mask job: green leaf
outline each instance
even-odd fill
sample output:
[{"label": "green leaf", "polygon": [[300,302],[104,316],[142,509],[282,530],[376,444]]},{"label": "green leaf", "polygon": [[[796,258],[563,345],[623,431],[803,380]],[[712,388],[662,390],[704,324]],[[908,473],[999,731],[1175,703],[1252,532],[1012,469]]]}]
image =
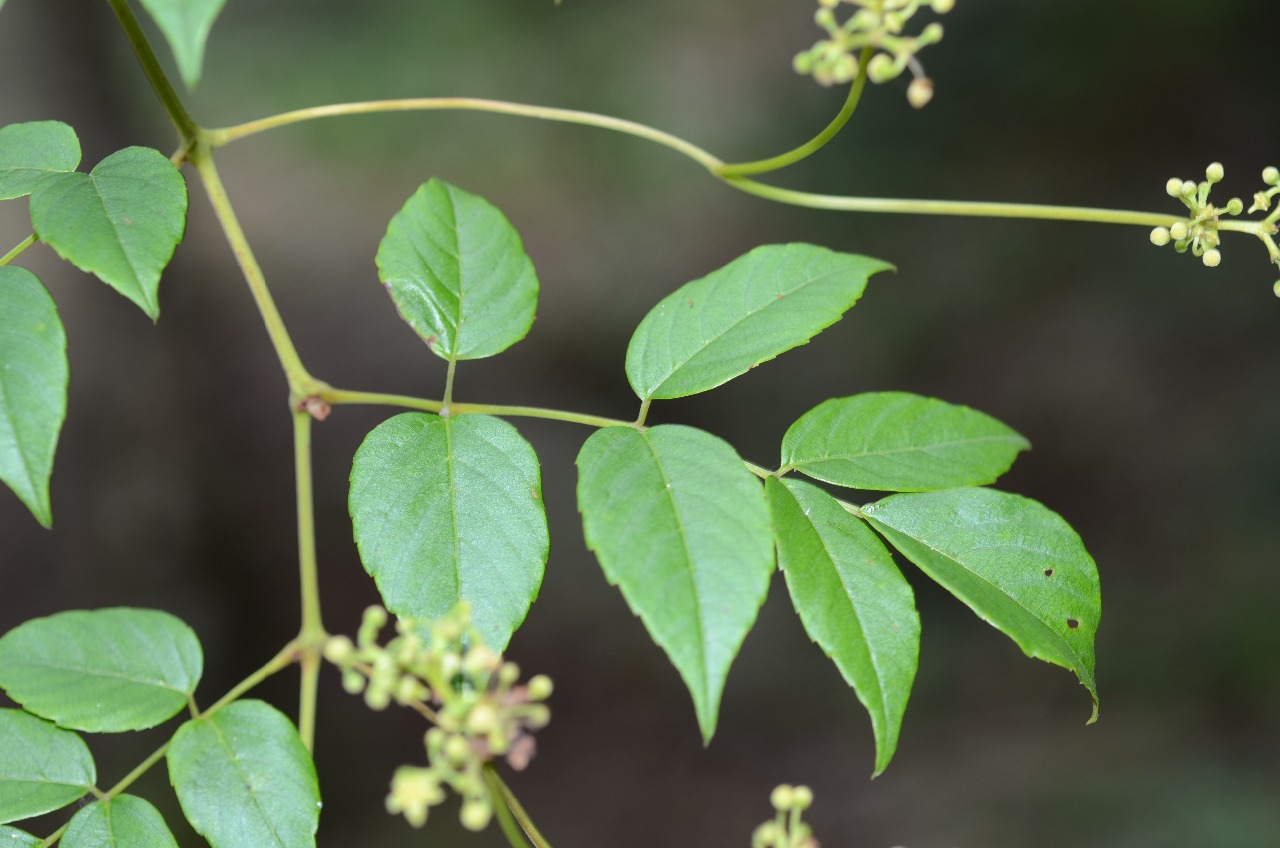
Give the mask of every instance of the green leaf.
[{"label": "green leaf", "polygon": [[166,38],[177,62],[181,76],[189,89],[194,89],[201,77],[205,46],[213,24],[225,4],[225,0],[140,0],[143,6],[153,18]]},{"label": "green leaf", "polygon": [[0,373],[0,478],[12,489],[44,527],[52,527],[49,486],[58,436],[66,414],[69,371],[66,355],[66,336],[54,302],[36,276],[17,266],[0,266]]},{"label": "green leaf", "polygon": [[33,848],[40,845],[43,840],[25,832],[8,826],[0,826],[0,848]]},{"label": "green leaf", "polygon": [[67,830],[60,841],[62,848],[178,848],[177,843],[159,811],[148,802],[138,797],[125,794],[109,800],[99,801],[80,810],[70,821]]},{"label": "green leaf", "polygon": [[81,154],[79,142],[75,132],[70,126],[58,121],[41,121],[8,125],[0,129],[0,200],[17,198],[31,193],[38,181],[49,174],[74,171],[80,162]]},{"label": "green leaf", "polygon": [[445,360],[477,359],[495,355],[525,337],[533,323],[539,286],[535,271],[517,233],[500,211],[483,199],[435,178],[420,187],[391,221],[376,257],[378,269],[402,317],[428,344],[431,350]]},{"label": "green leaf", "polygon": [[774,564],[769,518],[761,487],[729,444],[707,433],[683,426],[663,425],[642,431],[627,427],[604,428],[589,437],[578,456],[578,501],[587,544],[597,555],[608,581],[619,586],[631,609],[639,615],[655,642],[665,650],[691,692],[704,742],[711,739],[728,670],[765,599]]},{"label": "green leaf", "polygon": [[57,727],[20,710],[0,709],[0,824],[16,821],[59,809],[77,800],[90,791],[96,780],[96,770],[89,749],[77,734]]},{"label": "green leaf", "polygon": [[881,541],[865,524],[842,508],[831,495],[806,482],[770,477],[766,486],[779,559],[795,608],[811,638],[831,657],[870,714],[877,747],[875,775],[881,774],[893,756],[918,663],[920,627],[912,590]]},{"label": "green leaf", "polygon": [[633,389],[642,400],[683,397],[717,387],[753,367],[805,342],[840,318],[860,297],[870,275],[892,267],[878,260],[836,252],[806,244],[760,246],[704,278],[686,284],[659,302],[641,322],[629,343],[625,369]]},{"label": "green leaf", "polygon": [[1026,654],[1072,670],[1094,698],[1092,722],[1097,718],[1094,642],[1102,608],[1097,567],[1074,530],[1058,515],[1028,498],[977,487],[937,493],[896,495],[862,508],[863,515],[902,553],[987,621],[1014,640]]},{"label": "green leaf", "polygon": [[506,421],[486,415],[457,415],[446,418],[413,412],[393,417],[369,433],[353,462],[349,504],[362,563],[376,582],[388,609],[397,615],[428,618],[444,616],[462,599],[471,605],[473,623],[491,647],[501,651],[524,618],[541,585],[549,547],[538,460],[533,448]]},{"label": "green leaf", "polygon": [[68,611],[26,622],[0,638],[0,688],[27,710],[67,728],[92,732],[117,732],[150,728],[168,719],[185,707],[201,676],[203,660],[199,642],[189,627],[171,614],[152,610],[118,608],[93,611]]},{"label": "green leaf", "polygon": [[816,479],[856,489],[904,492],[930,491],[991,483],[1008,469],[1018,453],[1031,447],[1024,438],[999,421],[969,408],[901,392],[885,392],[828,400],[799,418],[786,433],[782,445],[782,467],[790,467]]},{"label": "green leaf", "polygon": [[66,260],[99,278],[138,305],[153,320],[158,317],[157,291],[160,278],[184,232],[188,196],[183,178],[169,159],[152,149],[131,146],[104,158],[89,174],[77,173],[55,174],[45,177],[33,190],[30,203],[32,222],[38,236]]},{"label": "green leaf", "polygon": [[176,733],[167,751],[170,778],[188,822],[215,848],[307,848],[314,846],[320,808],[320,795],[313,762],[290,720],[262,701],[244,700],[229,705],[208,718],[189,720]]}]

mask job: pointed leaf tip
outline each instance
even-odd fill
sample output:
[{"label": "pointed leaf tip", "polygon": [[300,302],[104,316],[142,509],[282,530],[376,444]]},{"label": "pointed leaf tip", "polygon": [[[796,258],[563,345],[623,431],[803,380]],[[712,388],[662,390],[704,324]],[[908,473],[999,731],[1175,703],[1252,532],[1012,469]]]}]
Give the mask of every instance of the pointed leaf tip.
[{"label": "pointed leaf tip", "polygon": [[168,42],[173,53],[181,75],[188,89],[194,89],[201,78],[205,50],[208,37],[214,23],[227,0],[139,0],[143,6],[155,21]]}]

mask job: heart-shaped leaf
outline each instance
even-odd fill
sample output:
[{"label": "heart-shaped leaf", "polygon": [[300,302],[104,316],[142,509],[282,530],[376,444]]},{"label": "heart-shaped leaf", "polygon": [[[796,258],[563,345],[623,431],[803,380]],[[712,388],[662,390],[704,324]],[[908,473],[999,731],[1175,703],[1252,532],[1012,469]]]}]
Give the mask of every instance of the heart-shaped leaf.
[{"label": "heart-shaped leaf", "polygon": [[1019,452],[1030,447],[1027,440],[1000,422],[972,409],[906,393],[885,392],[828,400],[804,415],[789,428],[782,442],[782,464],[816,479],[856,489],[903,492],[929,491],[989,484],[1008,469]]},{"label": "heart-shaped leaf", "polygon": [[438,356],[447,360],[477,359],[495,355],[526,336],[534,319],[539,284],[531,261],[526,254],[519,235],[499,210],[483,199],[435,178],[418,189],[391,221],[375,259],[381,276],[402,316]]},{"label": "heart-shaped leaf", "polygon": [[159,811],[148,802],[135,796],[124,794],[107,800],[102,800],[81,809],[70,821],[60,843],[65,848],[178,848],[177,843]]},{"label": "heart-shaped leaf", "polygon": [[167,752],[170,779],[188,822],[215,848],[314,848],[320,809],[320,795],[314,764],[293,725],[284,715],[263,701],[241,700],[226,707],[207,718],[187,721],[174,735]]},{"label": "heart-shaped leaf", "polygon": [[1092,695],[1094,706],[1090,722],[1096,720],[1098,699],[1095,677],[1094,641],[1101,613],[1100,587],[1096,566],[1075,531],[1059,516],[1033,500],[989,489],[973,488],[934,493],[896,495],[862,508],[863,514],[898,550],[983,618],[1011,638],[1026,654],[1072,670]]},{"label": "heart-shaped leaf", "polygon": [[204,664],[199,642],[189,627],[170,614],[152,610],[119,608],[90,611],[68,611],[26,622],[0,638],[0,688],[29,711],[69,728],[91,732],[116,732],[149,728],[167,720],[186,706],[200,678]]},{"label": "heart-shaped leaf", "polygon": [[864,523],[846,511],[826,492],[802,481],[770,478],[766,486],[779,558],[795,608],[810,636],[834,662],[871,716],[877,749],[875,775],[881,774],[893,756],[918,663],[920,627],[912,590],[881,541]]},{"label": "heart-shaped leaf", "polygon": [[66,355],[66,336],[54,302],[38,279],[23,268],[0,265],[0,375],[0,478],[13,490],[45,528],[52,525],[49,485],[58,437],[66,414],[69,371]]},{"label": "heart-shaped leaf", "polygon": [[89,749],[77,734],[62,729],[20,710],[0,709],[0,824],[16,821],[59,809],[79,799],[91,790],[96,780],[96,770]]},{"label": "heart-shaped leaf", "polygon": [[686,284],[658,303],[643,319],[633,335],[626,356],[626,371],[633,389],[642,400],[681,397],[709,390],[806,341],[838,320],[860,297],[871,274],[892,268],[888,264],[862,256],[843,254],[806,244],[760,246],[704,278]]},{"label": "heart-shaped leaf", "polygon": [[104,158],[89,174],[77,173],[54,174],[44,177],[33,190],[30,203],[32,222],[38,236],[67,261],[95,275],[138,305],[153,320],[158,317],[157,291],[160,278],[183,234],[187,209],[186,185],[178,171],[169,159],[152,149],[131,146]]},{"label": "heart-shaped leaf", "polygon": [[605,428],[590,436],[578,455],[578,498],[587,544],[597,555],[608,581],[619,587],[632,610],[639,615],[655,642],[665,650],[691,692],[704,741],[711,739],[728,670],[765,599],[774,563],[769,517],[760,482],[749,473],[732,447],[715,436],[689,427],[662,425],[642,431],[628,427]]},{"label": "heart-shaped leaf", "polygon": [[550,546],[536,452],[513,426],[498,418],[482,415],[457,415],[446,418],[412,412],[398,415],[380,425],[366,437],[353,462],[349,506],[362,563],[377,583],[387,608],[397,615],[426,618],[443,617],[463,599],[471,605],[473,624],[491,648],[501,651],[524,618],[541,585]]},{"label": "heart-shaped leaf", "polygon": [[166,38],[173,52],[183,79],[188,88],[194,89],[201,77],[205,47],[209,33],[226,0],[140,0],[143,6],[153,18]]},{"label": "heart-shaped leaf", "polygon": [[8,125],[0,129],[0,199],[13,199],[29,194],[40,179],[52,173],[74,171],[80,162],[81,151],[77,135],[70,126],[58,121],[40,121]]}]

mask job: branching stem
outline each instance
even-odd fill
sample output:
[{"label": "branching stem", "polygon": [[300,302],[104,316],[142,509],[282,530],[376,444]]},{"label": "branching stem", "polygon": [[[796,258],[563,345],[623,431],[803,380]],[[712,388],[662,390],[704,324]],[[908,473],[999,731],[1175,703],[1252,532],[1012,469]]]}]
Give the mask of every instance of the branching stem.
[{"label": "branching stem", "polygon": [[[555,420],[601,428],[615,426],[637,426],[636,422],[545,408],[491,404],[453,402],[447,405],[451,414],[486,414],[498,416],[527,417]],[[333,405],[386,405],[439,413],[445,408],[446,402],[410,396],[325,388],[317,393],[317,397]]]}]

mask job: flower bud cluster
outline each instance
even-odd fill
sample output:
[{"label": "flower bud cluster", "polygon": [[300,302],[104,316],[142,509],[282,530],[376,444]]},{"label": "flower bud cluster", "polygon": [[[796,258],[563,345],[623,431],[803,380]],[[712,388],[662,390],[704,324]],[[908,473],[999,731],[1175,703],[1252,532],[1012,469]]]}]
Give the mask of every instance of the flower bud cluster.
[{"label": "flower bud cluster", "polygon": [[[819,0],[819,8],[815,16],[816,22],[829,36],[795,57],[794,66],[797,72],[812,76],[823,86],[852,82],[861,70],[858,55],[863,49],[873,51],[865,69],[868,78],[874,83],[883,83],[896,78],[909,68],[914,78],[908,89],[908,99],[912,106],[920,109],[932,99],[933,87],[915,55],[922,49],[943,39],[943,27],[936,22],[930,23],[916,37],[902,34],[909,21],[923,5],[938,13],[946,13],[954,7],[954,0]],[[844,3],[858,8],[844,20],[840,21],[837,10]]]},{"label": "flower bud cluster", "polygon": [[758,826],[753,833],[752,848],[819,848],[819,843],[814,839],[810,826],[802,821],[802,813],[812,805],[813,797],[811,790],[805,786],[792,786],[784,784],[775,788],[769,799],[776,812],[775,818]]},{"label": "flower bud cluster", "polygon": [[395,638],[383,646],[377,640],[389,617],[382,607],[367,608],[355,642],[344,636],[334,636],[325,644],[325,656],[342,670],[344,688],[354,694],[362,693],[370,709],[383,710],[393,702],[416,709],[435,724],[424,736],[427,766],[402,766],[395,772],[386,804],[389,813],[402,815],[416,828],[425,824],[429,809],[445,800],[447,787],[462,797],[461,824],[472,830],[481,830],[489,823],[493,810],[483,768],[496,757],[504,757],[512,768],[520,770],[528,766],[536,750],[532,733],[549,723],[550,711],[544,702],[553,691],[550,679],[540,674],[519,685],[520,668],[484,645],[482,637],[471,625],[469,609],[463,603],[447,616],[434,621],[397,618]]},{"label": "flower bud cluster", "polygon": [[1180,254],[1190,249],[1193,255],[1199,257],[1207,267],[1216,267],[1221,263],[1219,221],[1224,216],[1237,216],[1244,211],[1243,201],[1234,197],[1223,207],[1217,207],[1208,201],[1212,186],[1224,178],[1223,165],[1215,162],[1207,167],[1205,180],[1199,183],[1172,178],[1166,183],[1166,193],[1181,200],[1190,213],[1186,221],[1178,221],[1167,227],[1158,227],[1152,231],[1150,237],[1153,244],[1161,246],[1172,243]]}]

